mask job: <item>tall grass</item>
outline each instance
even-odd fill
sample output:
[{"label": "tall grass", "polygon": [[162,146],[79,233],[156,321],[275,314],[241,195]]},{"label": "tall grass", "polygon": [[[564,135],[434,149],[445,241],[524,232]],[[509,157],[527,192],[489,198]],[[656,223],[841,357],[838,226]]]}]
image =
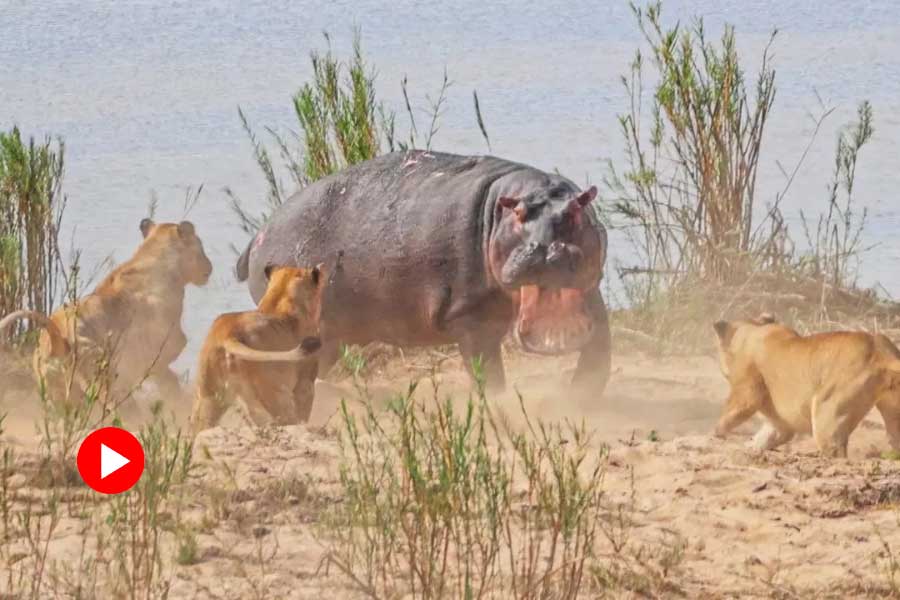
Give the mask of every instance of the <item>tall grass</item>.
[{"label": "tall grass", "polygon": [[241,201],[230,189],[225,190],[245,232],[253,233],[274,209],[294,191],[347,166],[376,157],[384,146],[394,150],[394,117],[375,96],[375,72],[366,65],[359,31],[355,31],[351,56],[345,63],[334,54],[327,34],[328,49],[324,52],[312,51],[310,57],[313,76],[311,81],[303,84],[292,99],[294,114],[299,130],[288,137],[270,128],[265,128],[277,147],[289,179],[288,189],[278,178],[279,171],[267,148],[258,138],[244,112],[239,108],[239,117],[253,147],[254,157],[267,183],[265,212],[258,218],[245,210]]},{"label": "tall grass", "polygon": [[376,413],[365,389],[360,387],[363,414],[357,417],[343,401],[341,409],[344,434],[341,441],[344,457],[340,472],[343,500],[329,517],[326,537],[331,549],[325,560],[337,568],[363,592],[372,597],[482,598],[502,596],[516,598],[576,598],[587,585],[587,563],[594,557],[604,508],[602,488],[606,452],[603,446],[596,447],[583,427],[528,422],[527,432],[517,432],[503,426],[491,412],[482,387],[460,407],[441,397],[435,383],[431,410],[415,398],[416,385],[392,401],[385,416]]},{"label": "tall grass", "polygon": [[865,100],[858,108],[856,121],[846,126],[838,135],[832,179],[829,185],[825,211],[816,218],[808,218],[804,211],[800,211],[804,232],[809,249],[801,258],[800,265],[814,277],[836,287],[845,288],[855,285],[855,262],[863,249],[862,237],[866,224],[868,213],[865,207],[858,211],[854,206],[853,195],[858,157],[861,150],[871,139],[874,132],[872,107]]},{"label": "tall grass", "polygon": [[[60,292],[62,274],[58,241],[58,232],[66,201],[61,189],[64,166],[64,145],[62,140],[45,139],[41,144],[33,138],[24,141],[18,127],[6,132],[0,132],[0,316],[22,307],[46,313],[50,311]],[[12,333],[21,332],[23,326],[19,325]]]},{"label": "tall grass", "polygon": [[[0,580],[0,597],[37,599],[48,598],[123,598],[148,600],[168,597],[174,565],[180,556],[171,553],[171,540],[187,529],[181,516],[186,490],[185,483],[192,469],[192,443],[165,421],[157,404],[152,419],[138,433],[145,453],[145,470],[134,488],[120,495],[104,496],[85,490],[74,472],[74,457],[67,454],[72,428],[77,416],[55,412],[45,413],[41,434],[57,438],[43,443],[42,448],[53,452],[35,465],[16,454],[5,440],[0,442],[0,559],[3,563],[3,576]],[[73,533],[80,537],[80,553],[69,560],[61,557],[57,541]],[[65,469],[73,475],[66,480],[48,479],[48,458],[53,462],[49,474],[54,475],[57,469]],[[4,435],[0,417],[0,439]],[[87,407],[80,411],[88,414],[91,408]],[[79,437],[88,431],[89,427],[79,432]],[[72,531],[74,517],[77,531]]]},{"label": "tall grass", "polygon": [[[620,175],[611,164],[607,181],[617,197],[615,209],[646,265],[638,271],[650,279],[649,290],[684,273],[697,273],[722,283],[747,271],[739,267],[755,249],[752,233],[756,178],[765,127],[775,95],[775,73],[770,64],[768,45],[764,51],[752,94],[749,90],[737,53],[733,27],[726,27],[718,44],[711,42],[701,18],[691,27],[665,28],[661,22],[661,2],[642,8],[631,5],[649,52],[637,51],[629,74],[621,79],[630,99],[629,111],[619,117],[627,158],[627,169]],[[644,89],[647,66],[651,67],[658,82],[646,99]]]},{"label": "tall grass", "polygon": [[[351,165],[374,158],[384,152],[422,148],[430,150],[440,128],[440,120],[447,108],[449,91],[452,84],[445,70],[439,92],[435,97],[426,96],[427,107],[422,109],[428,119],[429,128],[420,135],[416,123],[416,111],[408,93],[408,81],[405,76],[400,82],[408,124],[408,134],[400,136],[397,131],[396,111],[386,106],[376,93],[376,71],[366,60],[359,31],[355,30],[350,56],[343,60],[333,52],[329,35],[325,34],[327,49],[323,52],[314,49],[310,54],[312,79],[302,84],[292,99],[293,112],[298,130],[283,134],[270,127],[264,128],[273,143],[281,160],[280,165],[273,160],[273,155],[254,130],[248,117],[239,106],[238,113],[242,126],[252,145],[253,155],[266,183],[265,207],[261,215],[255,215],[245,209],[244,202],[228,187],[225,191],[244,231],[253,234],[275,209],[283,203],[294,191]],[[490,142],[477,92],[473,90],[473,104],[478,128],[490,150]],[[279,175],[283,171],[289,180],[284,184]]]},{"label": "tall grass", "polygon": [[624,232],[640,262],[619,269],[629,310],[619,315],[621,332],[645,334],[652,348],[693,350],[711,344],[704,323],[715,313],[727,318],[765,310],[778,313],[798,326],[802,321],[817,327],[836,318],[898,319],[900,312],[855,291],[855,267],[862,244],[867,213],[854,205],[853,189],[859,153],[873,135],[872,112],[868,102],[861,103],[856,120],[839,135],[832,180],[821,210],[800,214],[808,247],[800,252],[783,213],[785,196],[830,109],[816,121],[814,132],[782,191],[761,211],[756,184],[765,131],[776,97],[775,71],[769,58],[774,32],[758,60],[759,70],[751,81],[742,69],[733,27],[726,25],[717,42],[712,39],[701,18],[689,25],[663,26],[661,2],[652,2],[645,7],[631,6],[644,41],[622,81],[629,98],[628,110],[618,118],[625,145],[625,166],[619,170],[610,161],[605,183],[614,197],[613,223]]}]

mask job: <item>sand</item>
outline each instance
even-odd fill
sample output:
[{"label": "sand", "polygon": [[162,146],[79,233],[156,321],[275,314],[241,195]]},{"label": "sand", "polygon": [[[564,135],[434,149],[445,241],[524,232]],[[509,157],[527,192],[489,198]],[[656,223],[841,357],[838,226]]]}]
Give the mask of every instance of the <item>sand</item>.
[{"label": "sand", "polygon": [[[776,451],[756,453],[746,445],[759,423],[754,420],[723,441],[710,435],[728,388],[712,356],[656,358],[634,351],[617,353],[606,397],[579,407],[564,391],[575,357],[556,359],[516,356],[508,363],[511,386],[522,392],[529,415],[549,420],[582,418],[611,449],[605,487],[610,499],[627,507],[634,522],[624,552],[649,583],[642,589],[611,588],[608,597],[767,598],[885,596],[890,592],[888,547],[900,556],[900,462],[878,457],[889,448],[879,415],[873,412],[852,436],[849,460],[820,459],[810,438],[802,438]],[[183,514],[201,525],[195,565],[173,565],[170,598],[348,598],[363,597],[350,581],[321,562],[326,551],[321,532],[321,509],[341,500],[338,472],[340,453],[333,434],[340,397],[354,396],[349,379],[335,383],[319,382],[313,416],[309,425],[260,430],[246,426],[238,414],[230,414],[222,425],[199,435],[195,450],[196,472]],[[7,438],[23,458],[36,453],[33,420],[38,413],[32,399],[6,396]],[[425,372],[415,359],[395,359],[375,372],[369,385],[379,402],[405,387],[412,374]],[[72,561],[81,551],[78,520],[66,517],[50,547],[53,558]],[[445,390],[466,389],[458,358],[451,355],[438,375]],[[515,421],[518,410],[514,393],[493,400]],[[176,418],[185,419],[188,410],[179,405]]]}]

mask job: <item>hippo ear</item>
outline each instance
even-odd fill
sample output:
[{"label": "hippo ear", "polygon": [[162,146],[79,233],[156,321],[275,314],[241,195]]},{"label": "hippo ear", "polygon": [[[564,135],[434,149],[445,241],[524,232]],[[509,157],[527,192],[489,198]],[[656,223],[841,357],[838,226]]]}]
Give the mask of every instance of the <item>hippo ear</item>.
[{"label": "hippo ear", "polygon": [[149,234],[155,224],[153,220],[149,218],[145,218],[140,221],[139,227],[143,237],[146,238]]},{"label": "hippo ear", "polygon": [[275,267],[275,265],[269,264],[265,266],[264,271],[264,275],[267,281],[269,281],[271,276],[274,271]]},{"label": "hippo ear", "polygon": [[592,185],[589,189],[581,193],[577,198],[578,204],[582,207],[584,207],[595,199],[597,195],[597,187]]}]

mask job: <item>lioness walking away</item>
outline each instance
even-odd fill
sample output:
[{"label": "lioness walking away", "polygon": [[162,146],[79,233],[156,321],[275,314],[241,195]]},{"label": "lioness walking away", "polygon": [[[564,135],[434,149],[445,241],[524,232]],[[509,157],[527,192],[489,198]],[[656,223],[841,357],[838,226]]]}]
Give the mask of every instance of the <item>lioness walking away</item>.
[{"label": "lioness walking away", "polygon": [[169,365],[177,359],[188,342],[181,326],[185,288],[189,284],[205,286],[213,270],[192,222],[155,223],[148,218],[139,222],[143,240],[131,259],[114,269],[92,292],[75,303],[62,306],[50,316],[31,311],[17,311],[0,320],[0,332],[19,319],[29,319],[43,327],[34,356],[34,369],[38,378],[45,382],[52,401],[82,401],[87,388],[94,387],[107,400],[120,401],[148,376],[156,381],[163,395],[181,394],[178,378]]},{"label": "lioness walking away", "polygon": [[900,351],[885,335],[843,331],[803,336],[774,320],[769,314],[753,320],[721,321],[715,323],[721,368],[730,385],[730,393],[715,433],[721,437],[760,411],[769,422],[755,435],[754,444],[760,450],[771,449],[790,440],[797,433],[811,433],[820,451],[827,456],[846,457],[849,436],[874,405],[883,417],[891,447],[900,452]]},{"label": "lioness walking away", "polygon": [[289,424],[307,421],[311,411],[318,364],[315,355],[321,344],[317,336],[325,275],[320,265],[312,269],[288,267],[268,267],[265,274],[268,281],[267,291],[259,303],[258,310],[223,314],[215,320],[200,353],[195,398],[191,418],[192,429],[195,433],[216,425],[237,396],[244,400],[251,420],[258,425],[272,423]]}]

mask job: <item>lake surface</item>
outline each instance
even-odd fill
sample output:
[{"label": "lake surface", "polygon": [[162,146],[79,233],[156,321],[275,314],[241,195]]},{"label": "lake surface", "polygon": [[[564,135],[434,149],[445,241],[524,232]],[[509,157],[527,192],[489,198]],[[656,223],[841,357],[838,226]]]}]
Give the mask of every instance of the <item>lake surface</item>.
[{"label": "lake surface", "polygon": [[[191,342],[178,367],[190,368],[209,323],[219,313],[253,306],[245,287],[234,281],[232,244],[242,248],[247,239],[236,224],[222,189],[228,185],[251,206],[260,207],[264,185],[236,113],[240,105],[259,131],[265,124],[283,131],[293,127],[291,96],[310,75],[309,50],[326,48],[322,32],[328,30],[336,53],[347,56],[354,24],[361,26],[366,57],[377,70],[381,97],[401,114],[400,79],[406,74],[414,103],[424,112],[427,95],[437,95],[445,66],[453,83],[434,148],[458,153],[483,153],[488,151],[475,122],[471,94],[477,88],[494,154],[548,169],[556,168],[579,183],[601,180],[605,159],[621,160],[622,142],[615,116],[628,107],[619,76],[626,71],[641,38],[627,3],[573,0],[556,4],[526,0],[431,2],[393,1],[288,2],[148,1],[45,1],[0,4],[0,128],[18,124],[26,134],[64,136],[66,143],[67,239],[82,250],[85,271],[111,254],[117,262],[127,258],[139,242],[138,221],[146,215],[152,191],[159,197],[158,220],[182,219],[185,187],[205,184],[204,192],[191,214],[216,269],[209,287],[188,290],[185,324]],[[900,3],[890,0],[848,3],[829,0],[783,2],[703,0],[665,3],[666,22],[703,14],[709,31],[718,34],[724,21],[737,26],[739,49],[752,70],[773,27],[780,30],[774,46],[778,91],[764,146],[758,186],[758,204],[770,203],[785,182],[777,163],[793,166],[808,141],[821,98],[836,110],[823,127],[782,208],[790,220],[824,205],[838,128],[853,118],[859,101],[868,98],[874,106],[876,135],[860,156],[855,195],[871,212],[865,242],[879,246],[865,257],[860,279],[865,284],[881,283],[890,294],[900,297],[900,243],[894,234],[900,221],[897,193],[900,181]],[[611,248],[611,263],[632,264],[629,249],[619,242]],[[398,114],[401,134],[407,122]],[[420,129],[428,117],[418,113]]]}]

